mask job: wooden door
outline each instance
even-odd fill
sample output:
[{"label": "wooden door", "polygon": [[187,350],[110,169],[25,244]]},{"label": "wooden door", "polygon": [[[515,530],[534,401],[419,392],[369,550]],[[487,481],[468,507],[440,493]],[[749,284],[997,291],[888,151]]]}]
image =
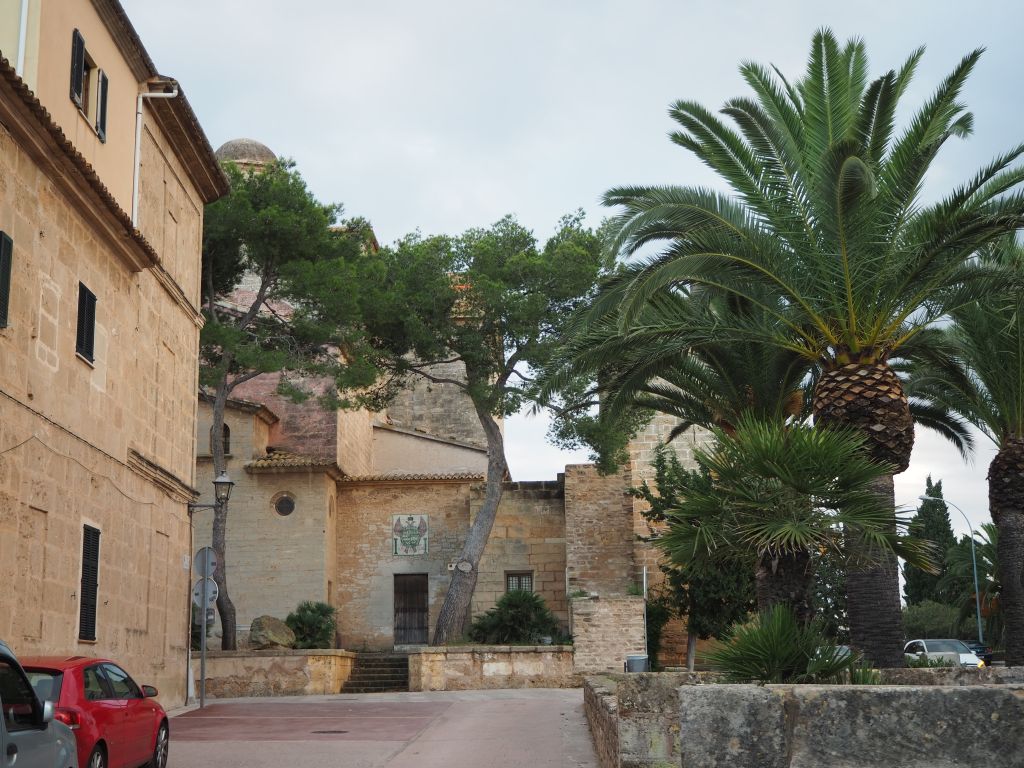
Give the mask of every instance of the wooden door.
[{"label": "wooden door", "polygon": [[394,645],[424,645],[428,643],[428,614],[428,574],[394,574]]}]

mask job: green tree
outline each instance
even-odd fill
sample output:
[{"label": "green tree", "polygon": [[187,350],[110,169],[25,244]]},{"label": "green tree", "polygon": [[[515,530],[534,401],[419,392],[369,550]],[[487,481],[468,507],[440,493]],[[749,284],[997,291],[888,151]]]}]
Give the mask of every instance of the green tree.
[{"label": "green tree", "polygon": [[[423,237],[416,233],[381,251],[382,271],[364,282],[363,318],[372,348],[368,356],[395,386],[415,378],[456,387],[466,395],[486,437],[488,453],[487,476],[483,502],[471,525],[453,571],[452,580],[436,622],[433,643],[441,644],[462,636],[467,621],[479,563],[492,528],[508,470],[500,419],[515,413],[537,398],[537,386],[529,371],[547,366],[568,317],[593,293],[603,263],[599,236],[583,226],[581,212],[563,218],[555,235],[539,249],[534,235],[508,216],[487,229],[472,229],[457,237]],[[437,366],[442,363],[464,372],[464,376],[439,375]]]},{"label": "green tree", "polygon": [[997,525],[986,523],[980,526],[975,542],[973,556],[970,538],[965,535],[946,553],[946,570],[939,587],[943,602],[955,607],[957,611],[957,624],[969,638],[977,638],[977,606],[974,584],[974,567],[976,561],[983,624],[985,638],[994,645],[1006,642],[1002,606],[1002,588],[999,565],[999,531]]},{"label": "green tree", "polygon": [[[928,599],[906,606],[903,610],[903,624],[906,640],[934,638],[946,638],[959,634],[958,628],[960,624],[957,608],[944,603]],[[973,589],[972,591],[971,602],[973,612]]]},{"label": "green tree", "polygon": [[[660,566],[667,580],[664,595],[675,613],[686,618],[688,639],[687,646],[687,666],[692,672],[697,639],[721,638],[732,625],[743,618],[755,608],[754,595],[753,564],[748,556],[730,553],[719,557],[672,560]],[[694,473],[685,469],[670,446],[661,445],[655,450],[653,488],[645,481],[637,488],[631,489],[632,494],[648,503],[642,515],[653,525],[655,539],[663,528],[669,515],[685,494]]]},{"label": "green tree", "polygon": [[[355,335],[359,314],[356,276],[363,267],[363,221],[342,229],[335,227],[342,207],[317,202],[290,161],[279,161],[257,172],[242,172],[232,165],[225,167],[231,183],[231,193],[206,208],[203,238],[203,293],[205,324],[201,333],[200,383],[213,394],[210,446],[215,476],[223,472],[226,466],[222,439],[225,405],[234,388],[260,374],[281,373],[281,390],[297,400],[309,396],[311,380],[328,383],[327,399],[340,388],[370,384],[374,379],[370,368],[347,365],[339,353]],[[222,506],[214,510],[212,543],[220,564],[214,576],[220,590],[217,605],[223,630],[222,647],[226,650],[236,648],[235,608],[229,594],[227,574],[230,561],[226,552],[227,510]],[[244,274],[251,278],[251,289],[236,290]]]},{"label": "green tree", "polygon": [[849,642],[849,622],[846,606],[846,562],[831,552],[815,556],[813,565],[815,576],[812,599],[815,617],[821,624],[824,630],[834,641],[845,644]]},{"label": "green tree", "polygon": [[999,532],[998,538],[1002,612],[1007,665],[1024,665],[1024,295],[1019,284],[1024,272],[1024,248],[1010,236],[979,251],[978,270],[1001,268],[1008,270],[1017,279],[999,291],[993,291],[982,300],[960,306],[953,314],[955,324],[948,332],[957,356],[969,371],[969,380],[933,378],[925,382],[938,402],[962,414],[995,444],[997,451],[988,469],[990,514]]},{"label": "green tree", "polygon": [[[943,557],[947,551],[957,543],[951,525],[947,506],[942,500],[942,481],[932,483],[931,475],[927,477],[924,495],[929,498],[922,501],[915,516],[911,519],[910,532],[915,536],[933,542]],[[932,574],[908,564],[903,566],[904,584],[904,595],[908,606],[927,600],[941,602],[938,586],[945,570],[944,564],[940,573]]]},{"label": "green tree", "polygon": [[[896,117],[924,49],[916,50],[902,66],[869,82],[866,49],[859,39],[841,45],[829,30],[815,33],[805,76],[789,82],[776,70],[749,62],[740,69],[755,98],[732,98],[722,111],[735,128],[696,102],[678,101],[670,111],[679,128],[671,139],[700,158],[731,187],[732,196],[688,187],[621,187],[606,193],[605,203],[620,207],[617,244],[627,256],[652,243],[667,243],[633,281],[627,315],[636,313],[661,287],[703,283],[744,296],[769,287],[783,299],[765,306],[778,321],[761,330],[752,326],[692,328],[680,342],[718,337],[754,338],[801,354],[819,369],[813,401],[816,425],[849,426],[863,433],[867,454],[899,473],[907,468],[914,437],[908,397],[894,368],[902,359],[949,365],[937,320],[985,295],[1004,270],[974,267],[969,260],[978,249],[1024,225],[1022,144],[1001,155],[936,204],[921,201],[924,178],[947,140],[969,136],[974,123],[959,97],[982,51],[969,53],[897,133]],[[888,556],[869,568],[850,570],[847,583],[851,638],[877,665],[903,665],[897,559]],[[874,489],[894,509],[892,477],[882,476]]]},{"label": "green tree", "polygon": [[[897,554],[926,567],[932,559],[932,546],[897,533],[893,512],[881,497],[868,491],[886,469],[864,455],[862,437],[848,430],[815,430],[801,424],[786,425],[742,417],[731,437],[716,429],[716,440],[708,450],[696,450],[695,457],[701,471],[688,474],[685,487],[666,513],[668,529],[657,541],[674,562],[706,561],[729,552],[753,558],[756,564],[756,596],[761,613],[783,602],[803,621],[811,620],[813,568],[819,555],[830,554],[848,565],[862,566],[865,559]],[[870,546],[848,547],[852,536]]]}]

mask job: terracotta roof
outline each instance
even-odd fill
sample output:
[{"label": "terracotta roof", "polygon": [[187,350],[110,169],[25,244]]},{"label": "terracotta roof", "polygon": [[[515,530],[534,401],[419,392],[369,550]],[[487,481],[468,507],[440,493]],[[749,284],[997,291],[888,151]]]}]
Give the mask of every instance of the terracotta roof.
[{"label": "terracotta roof", "polygon": [[474,472],[456,472],[452,473],[394,473],[357,476],[344,476],[341,482],[352,483],[379,482],[424,481],[483,481],[485,477],[484,473]]},{"label": "terracotta roof", "polygon": [[322,467],[326,468],[338,466],[332,461],[321,458],[301,455],[281,450],[273,450],[265,457],[256,459],[246,464],[246,469],[299,468],[317,468]]}]

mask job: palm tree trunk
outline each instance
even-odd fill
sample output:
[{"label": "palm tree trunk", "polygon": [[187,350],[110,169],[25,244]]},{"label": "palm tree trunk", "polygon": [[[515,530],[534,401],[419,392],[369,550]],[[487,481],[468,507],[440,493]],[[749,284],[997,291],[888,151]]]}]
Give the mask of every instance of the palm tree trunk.
[{"label": "palm tree trunk", "polygon": [[[847,612],[850,628],[851,645],[863,651],[876,667],[897,667],[906,666],[902,650],[904,637],[898,577],[898,562],[896,556],[889,551],[879,552],[854,539],[850,548],[866,561],[853,563],[846,574]],[[895,507],[893,476],[888,474],[876,481],[874,490]],[[895,518],[891,526],[895,531]]]},{"label": "palm tree trunk", "polygon": [[[914,440],[914,428],[907,398],[899,378],[886,362],[856,362],[823,373],[817,385],[814,400],[815,426],[855,428],[866,439],[868,454],[877,462],[892,466],[894,474],[905,471],[909,463]],[[882,667],[904,667],[902,619],[896,556],[890,554],[864,551],[861,546],[859,555],[866,560],[874,558],[875,564],[852,567],[847,577],[847,608],[852,644],[859,648],[876,665]],[[877,489],[894,511],[892,525],[895,530],[895,503],[892,475],[877,482]]]},{"label": "palm tree trunk", "polygon": [[990,512],[998,529],[997,556],[1001,587],[1000,602],[1004,625],[1003,634],[1007,666],[1024,666],[1024,554],[1024,438],[1010,438],[1003,441],[989,468],[989,490]]},{"label": "palm tree trunk", "polygon": [[799,621],[808,622],[814,617],[811,596],[814,575],[813,562],[809,553],[801,551],[778,554],[765,554],[759,559],[755,575],[756,593],[758,611],[763,613],[778,603],[790,606]]},{"label": "palm tree trunk", "polygon": [[470,528],[462,551],[457,560],[450,585],[436,621],[433,641],[433,645],[443,645],[464,635],[470,615],[471,603],[477,580],[479,562],[482,556],[495,521],[503,490],[503,485],[507,470],[503,439],[500,427],[485,405],[474,402],[480,422],[486,435],[488,446],[488,464],[484,500]]}]

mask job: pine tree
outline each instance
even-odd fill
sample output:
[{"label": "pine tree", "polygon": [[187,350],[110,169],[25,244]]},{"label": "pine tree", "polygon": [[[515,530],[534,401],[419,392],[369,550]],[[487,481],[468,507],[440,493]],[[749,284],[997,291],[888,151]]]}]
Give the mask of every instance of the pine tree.
[{"label": "pine tree", "polygon": [[910,532],[915,536],[934,542],[941,554],[942,566],[942,573],[934,575],[907,564],[902,568],[905,581],[904,594],[908,606],[927,600],[942,602],[938,586],[945,569],[946,552],[957,543],[953,532],[946,504],[942,500],[942,481],[933,483],[930,475],[926,481],[925,495],[930,498],[923,500],[910,524]]}]

